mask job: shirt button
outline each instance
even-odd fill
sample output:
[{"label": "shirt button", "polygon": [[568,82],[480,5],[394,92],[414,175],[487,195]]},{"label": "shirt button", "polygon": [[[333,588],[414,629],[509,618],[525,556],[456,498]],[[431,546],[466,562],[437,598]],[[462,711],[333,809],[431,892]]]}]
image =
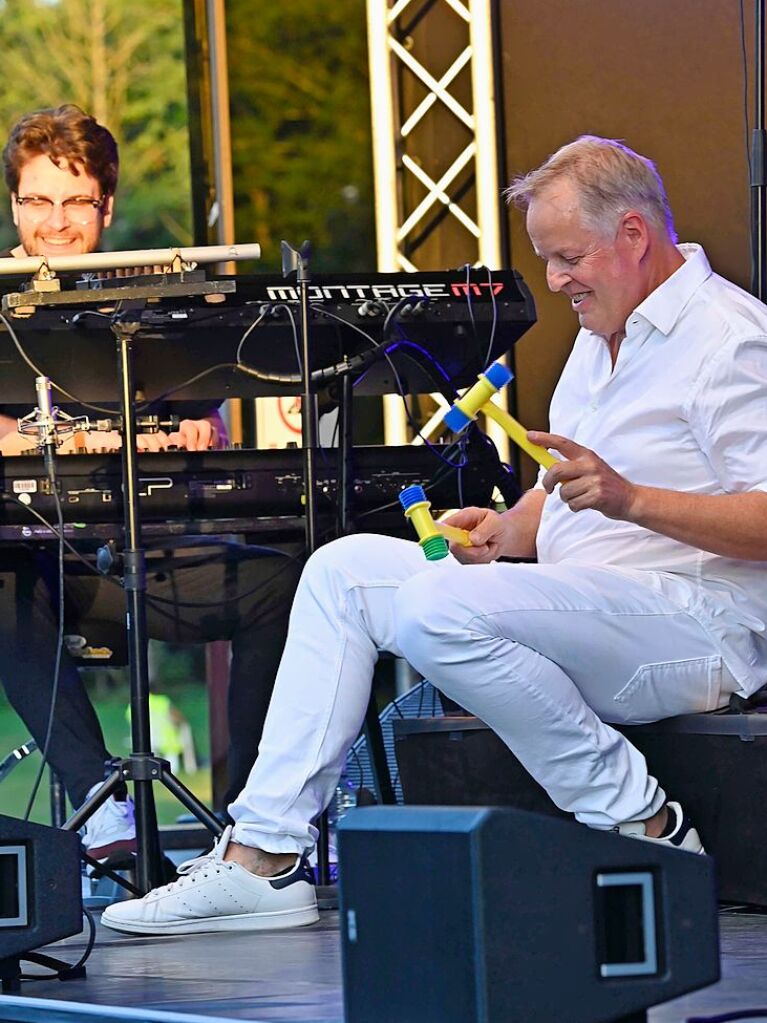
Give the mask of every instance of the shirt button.
[{"label": "shirt button", "polygon": [[590,408],[592,412],[596,412],[598,409],[598,402],[594,401],[593,400],[590,404]]}]

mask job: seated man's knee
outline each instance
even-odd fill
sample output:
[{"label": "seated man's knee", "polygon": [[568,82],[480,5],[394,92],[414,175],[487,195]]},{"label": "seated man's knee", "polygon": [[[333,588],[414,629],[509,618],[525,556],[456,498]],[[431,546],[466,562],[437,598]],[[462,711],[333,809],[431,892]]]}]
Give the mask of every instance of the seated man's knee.
[{"label": "seated man's knee", "polygon": [[397,547],[404,542],[394,538],[376,534],[354,534],[339,538],[317,549],[308,560],[304,573],[317,574],[348,575],[363,581],[373,572],[377,572],[397,556]]},{"label": "seated man's knee", "polygon": [[414,576],[402,585],[398,592],[395,605],[397,643],[405,658],[422,673],[428,671],[428,665],[436,660],[444,648],[445,640],[456,636],[455,602],[451,599],[448,573],[440,571],[430,571]]}]

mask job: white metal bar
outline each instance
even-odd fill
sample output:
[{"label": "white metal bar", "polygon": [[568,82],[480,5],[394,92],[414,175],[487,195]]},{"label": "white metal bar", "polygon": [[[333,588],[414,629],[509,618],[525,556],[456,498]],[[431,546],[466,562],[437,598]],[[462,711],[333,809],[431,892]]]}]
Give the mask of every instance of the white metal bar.
[{"label": "white metal bar", "polygon": [[[226,20],[224,0],[207,0],[207,25],[210,60],[212,138],[214,154],[215,191],[218,214],[215,225],[217,242],[223,245],[233,244],[235,236],[234,211],[234,192],[233,185],[226,32]],[[233,267],[222,267],[222,272],[233,272]]]},{"label": "white metal bar", "polygon": [[[401,137],[407,137],[413,129],[423,118],[426,113],[438,99],[436,93],[430,91],[401,127]],[[472,55],[472,48],[467,46],[439,80],[439,85],[445,88],[452,82],[471,59]]]},{"label": "white metal bar", "polygon": [[403,410],[402,397],[397,394],[384,394],[383,399],[384,443],[388,445],[406,445],[409,441],[407,420]]},{"label": "white metal bar", "polygon": [[413,263],[402,253],[400,253],[398,259],[399,267],[409,273],[417,272],[418,267]]},{"label": "white metal bar", "polygon": [[472,115],[447,91],[441,88],[439,83],[395,38],[389,37],[389,45],[392,51],[429,89],[435,93],[455,116],[464,123],[472,132],[474,128]]},{"label": "white metal bar", "polygon": [[[399,17],[410,4],[413,0],[397,0],[388,13],[388,23],[391,24]],[[383,8],[387,0],[379,0]]]},{"label": "white metal bar", "polygon": [[413,211],[398,232],[398,239],[403,239],[436,201],[442,202],[450,211],[475,237],[479,237],[479,227],[458,205],[453,203],[445,189],[471,160],[475,154],[475,145],[473,141],[459,156],[438,181],[434,182],[411,157],[404,155],[402,159],[403,164],[430,192]]},{"label": "white metal bar", "polygon": [[[473,107],[476,147],[476,195],[477,217],[480,230],[478,245],[479,261],[492,269],[500,267],[502,258],[501,237],[501,220],[502,212],[498,174],[498,107],[496,95],[494,70],[495,62],[492,33],[493,26],[490,0],[471,0],[470,38],[474,55],[471,66]],[[511,452],[510,440],[500,425],[486,418],[485,431],[497,448],[502,459],[508,462]]]},{"label": "white metal bar", "polygon": [[430,439],[436,433],[441,432],[445,413],[450,406],[442,394],[436,392],[429,395],[438,407],[429,419],[421,426],[419,435],[414,438],[411,443],[412,446],[423,446],[426,439]]},{"label": "white metal bar", "polygon": [[386,5],[386,0],[367,0],[368,51],[369,60],[376,228],[378,269],[384,273],[398,270],[398,253],[397,226],[399,217],[396,160],[396,132],[394,118],[391,58],[388,42],[389,34]]},{"label": "white metal bar", "polygon": [[460,0],[444,0],[463,20],[465,20],[467,23],[471,21],[473,14]]},{"label": "white metal bar", "polygon": [[32,256],[0,259],[0,274],[20,275],[37,272],[46,268],[53,272],[103,270],[109,269],[168,266],[178,257],[182,262],[200,264],[257,259],[261,256],[261,247],[257,244],[225,245],[136,250],[54,256]]},{"label": "white metal bar", "polygon": [[471,68],[476,150],[476,184],[477,218],[480,229],[479,244],[479,260],[488,267],[499,269],[501,261],[500,211],[500,192],[498,176],[497,129],[497,108],[494,75],[494,55],[492,41],[492,17],[489,0],[471,0],[471,19],[470,28],[473,56]]}]

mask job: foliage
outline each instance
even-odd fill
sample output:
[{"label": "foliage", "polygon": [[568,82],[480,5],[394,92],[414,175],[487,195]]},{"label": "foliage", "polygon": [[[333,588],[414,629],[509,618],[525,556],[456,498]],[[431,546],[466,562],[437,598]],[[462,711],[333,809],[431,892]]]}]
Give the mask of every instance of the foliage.
[{"label": "foliage", "polygon": [[[115,221],[105,236],[105,246],[115,249],[139,248],[191,242],[189,160],[182,9],[182,0],[133,0],[128,5],[120,0],[1,0],[0,5],[0,47],[3,53],[3,78],[0,87],[0,124],[5,132],[26,112],[67,102],[77,103],[109,128],[120,143],[122,162]],[[9,215],[3,216],[1,244],[9,245],[16,238]]]},{"label": "foliage", "polygon": [[279,241],[284,238],[296,246],[309,237],[315,250],[314,268],[329,270],[371,269],[375,264],[369,103],[364,4],[359,0],[336,0],[332,3],[319,3],[315,0],[294,0],[290,5],[250,0],[229,0],[226,5],[237,241],[259,241],[265,253],[260,269],[279,266]]},{"label": "foliage", "polygon": [[[314,244],[316,269],[369,269],[374,263],[372,180],[364,3],[359,0],[336,0],[331,4],[295,0],[289,5],[256,0],[229,0],[226,5],[237,241],[260,241],[265,251],[259,270],[279,266],[279,242],[284,237],[296,246],[306,237]],[[0,43],[5,61],[0,94],[0,136],[26,111],[67,102],[78,103],[111,129],[121,145],[122,167],[115,221],[104,239],[109,248],[148,247],[191,242],[189,162],[182,7],[184,0],[132,0],[0,0]],[[4,212],[0,225],[0,246],[16,240],[9,216]]]},{"label": "foliage", "polygon": [[[127,680],[109,694],[95,692],[89,671],[86,681],[104,732],[107,747],[114,756],[124,756],[130,751],[130,738],[126,715],[128,697]],[[204,685],[191,682],[173,688],[172,700],[191,725],[199,761],[206,765],[209,757],[208,696]],[[0,806],[4,814],[22,817],[41,763],[39,753],[35,753],[15,767],[0,784]],[[0,686],[0,760],[29,738],[28,731],[9,705]],[[185,811],[165,787],[157,784],[154,788],[159,824],[171,824]],[[210,806],[211,786],[208,766],[191,775],[180,770],[178,778],[200,798]],[[31,819],[40,823],[51,823],[47,771],[39,789]]]}]

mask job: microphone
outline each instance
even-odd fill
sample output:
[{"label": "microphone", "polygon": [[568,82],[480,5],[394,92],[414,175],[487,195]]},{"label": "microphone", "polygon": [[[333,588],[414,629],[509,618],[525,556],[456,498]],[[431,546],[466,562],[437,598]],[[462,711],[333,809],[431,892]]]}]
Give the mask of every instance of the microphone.
[{"label": "microphone", "polygon": [[38,435],[37,443],[43,452],[46,471],[49,481],[54,485],[56,480],[55,469],[55,457],[57,442],[56,424],[51,403],[50,380],[45,376],[37,376],[35,380],[35,386],[39,416],[36,423]]}]

